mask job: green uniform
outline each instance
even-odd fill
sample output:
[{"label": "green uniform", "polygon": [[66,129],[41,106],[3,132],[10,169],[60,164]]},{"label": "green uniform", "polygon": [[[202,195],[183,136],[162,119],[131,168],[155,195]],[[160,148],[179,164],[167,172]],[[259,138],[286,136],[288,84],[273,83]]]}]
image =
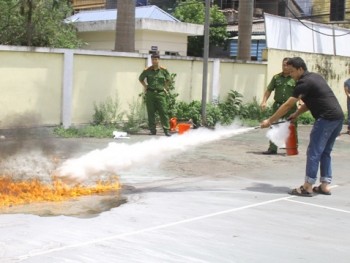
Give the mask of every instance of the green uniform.
[{"label": "green uniform", "polygon": [[[274,102],[272,106],[273,112],[274,113],[276,112],[278,108],[288,100],[292,95],[294,90],[295,84],[296,84],[294,79],[293,79],[289,76],[285,76],[281,73],[274,75],[272,79],[267,88],[268,91],[274,91]],[[296,105],[288,111],[285,116],[281,118],[286,118],[290,115],[296,111],[297,107]],[[277,146],[270,141],[269,151],[272,151],[277,152]],[[297,123],[294,124],[297,126]]]},{"label": "green uniform", "polygon": [[147,88],[145,96],[146,105],[148,116],[148,123],[151,133],[156,133],[156,128],[155,113],[158,112],[160,119],[164,132],[168,132],[170,128],[169,119],[167,112],[168,108],[166,96],[167,95],[165,91],[167,84],[170,80],[170,75],[167,69],[160,67],[157,70],[153,69],[153,66],[150,66],[143,71],[139,77],[139,80],[142,81],[146,79],[147,84]]}]

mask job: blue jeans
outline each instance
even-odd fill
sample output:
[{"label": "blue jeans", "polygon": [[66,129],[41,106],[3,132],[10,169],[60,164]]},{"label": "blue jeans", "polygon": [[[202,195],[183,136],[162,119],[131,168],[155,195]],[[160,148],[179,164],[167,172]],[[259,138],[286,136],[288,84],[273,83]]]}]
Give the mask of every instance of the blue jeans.
[{"label": "blue jeans", "polygon": [[347,101],[347,105],[348,117],[348,121],[347,119],[348,123],[348,131],[350,131],[350,99],[348,96]]},{"label": "blue jeans", "polygon": [[321,175],[320,182],[331,183],[332,177],[331,157],[330,155],[334,144],[337,137],[340,133],[342,126],[343,120],[327,120],[320,118],[315,121],[312,130],[310,134],[310,140],[307,151],[306,174],[305,178],[305,182],[312,184],[316,183],[319,166]]}]

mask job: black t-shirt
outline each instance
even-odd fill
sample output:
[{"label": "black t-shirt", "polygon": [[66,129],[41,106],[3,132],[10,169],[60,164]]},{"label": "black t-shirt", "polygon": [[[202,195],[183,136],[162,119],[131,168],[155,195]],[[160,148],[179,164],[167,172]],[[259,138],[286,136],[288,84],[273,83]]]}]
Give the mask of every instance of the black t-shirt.
[{"label": "black t-shirt", "polygon": [[301,98],[308,108],[315,119],[321,118],[329,120],[334,120],[343,119],[344,115],[341,107],[338,101],[333,92],[323,77],[318,74],[306,71],[297,82],[293,93],[293,97],[298,98],[301,94]]}]

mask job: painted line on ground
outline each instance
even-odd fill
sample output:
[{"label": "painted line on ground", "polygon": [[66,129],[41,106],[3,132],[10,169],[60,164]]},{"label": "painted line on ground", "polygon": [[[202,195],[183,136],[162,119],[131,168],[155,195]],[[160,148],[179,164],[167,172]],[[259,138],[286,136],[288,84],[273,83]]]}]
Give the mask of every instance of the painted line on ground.
[{"label": "painted line on ground", "polygon": [[225,214],[227,214],[265,205],[282,201],[291,199],[296,196],[290,196],[288,197],[279,198],[266,201],[262,202],[231,209],[225,210],[218,212],[196,217],[165,224],[134,231],[126,233],[119,234],[107,237],[96,239],[71,245],[63,246],[47,250],[30,253],[15,258],[20,261],[25,260],[30,258],[64,250],[69,249],[81,247],[95,244],[103,242],[135,235],[156,230],[163,229],[179,225],[201,220]]},{"label": "painted line on ground", "polygon": [[[350,211],[348,210],[340,209],[327,206],[319,205],[306,202],[299,201],[295,200],[286,199],[285,201],[287,201],[301,204],[315,207],[326,209],[338,212],[346,213],[350,214]],[[333,185],[335,186],[331,186],[330,189],[332,189],[340,186],[338,185]]]},{"label": "painted line on ground", "polygon": [[[40,251],[17,257],[16,259],[20,261],[30,258],[64,250],[69,249],[81,247],[95,244],[111,240],[118,239],[148,232],[188,223],[196,221],[221,215],[248,209],[282,201],[286,201],[298,203],[305,205],[308,205],[340,212],[350,213],[350,211],[319,205],[312,204],[295,200],[290,200],[295,198],[297,196],[290,196],[288,197],[284,197],[262,202],[240,207],[226,210],[201,216],[191,218],[174,222],[156,226],[134,231],[126,233],[119,234],[107,237],[96,239],[71,245],[63,246],[43,251]],[[339,187],[335,185],[329,188]]]},{"label": "painted line on ground", "polygon": [[315,207],[320,208],[322,208],[334,211],[346,213],[350,214],[350,211],[342,209],[335,208],[321,205],[314,204],[306,202],[299,201],[295,200],[284,200],[287,201],[301,204]]}]

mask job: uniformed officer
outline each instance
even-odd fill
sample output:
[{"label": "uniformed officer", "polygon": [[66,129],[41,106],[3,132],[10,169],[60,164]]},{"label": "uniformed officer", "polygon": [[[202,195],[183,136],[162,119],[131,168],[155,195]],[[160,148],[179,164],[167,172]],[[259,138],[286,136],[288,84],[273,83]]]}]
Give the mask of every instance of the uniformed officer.
[{"label": "uniformed officer", "polygon": [[[284,58],[282,62],[282,72],[274,75],[268,86],[266,91],[265,91],[261,105],[262,110],[265,110],[267,101],[273,90],[274,92],[274,102],[272,106],[273,113],[275,113],[280,106],[288,100],[288,98],[292,96],[294,90],[295,84],[295,80],[291,77],[289,73],[289,69],[287,65],[288,58]],[[277,154],[277,146],[270,141],[269,147],[267,151],[263,152],[263,154],[267,154],[269,155],[273,154]],[[291,108],[283,118],[287,117],[293,113],[294,113],[297,108],[296,104],[295,107]]]},{"label": "uniformed officer", "polygon": [[148,123],[150,132],[149,135],[156,135],[156,128],[155,113],[158,112],[163,129],[166,136],[171,136],[169,132],[170,128],[169,117],[167,113],[168,106],[167,104],[166,97],[168,93],[168,86],[170,82],[170,75],[167,69],[159,65],[160,58],[158,54],[154,54],[151,56],[152,62],[152,66],[147,68],[140,74],[139,79],[144,88],[146,105],[148,116]]}]

